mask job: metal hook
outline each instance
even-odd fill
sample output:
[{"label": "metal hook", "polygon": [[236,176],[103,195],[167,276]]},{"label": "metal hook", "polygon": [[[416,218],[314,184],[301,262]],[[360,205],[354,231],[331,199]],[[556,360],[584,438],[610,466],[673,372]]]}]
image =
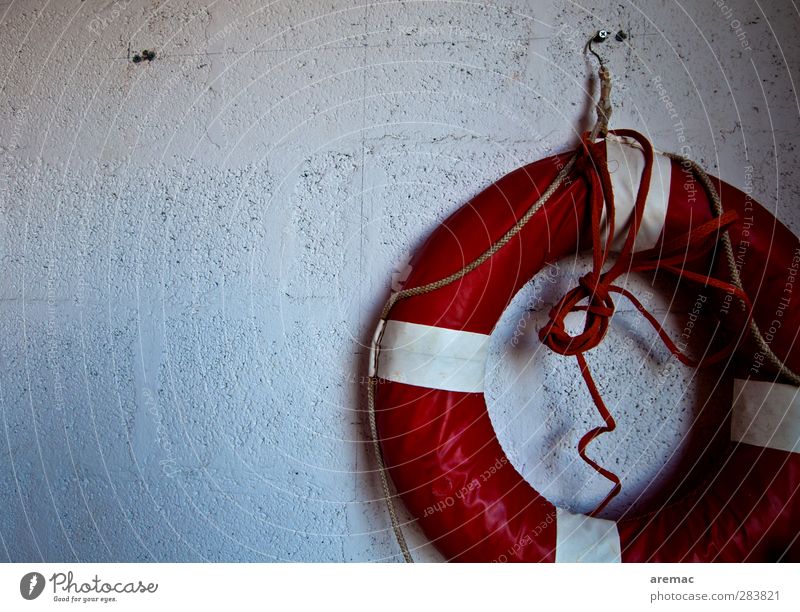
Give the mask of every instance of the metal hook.
[{"label": "metal hook", "polygon": [[596,52],[594,50],[592,46],[593,43],[601,43],[608,39],[609,35],[610,35],[608,31],[603,29],[598,31],[593,37],[589,39],[586,45],[585,50],[586,53],[590,53],[595,56],[601,66],[605,66],[605,62],[601,56]]},{"label": "metal hook", "polygon": [[[603,29],[596,32],[594,36],[588,40],[585,49],[585,53],[589,53],[595,56],[601,67],[605,65],[605,61],[592,47],[593,43],[602,43],[609,39],[611,33],[607,30]],[[625,41],[628,37],[627,33],[623,30],[619,30],[614,37],[616,41],[621,42]]]}]

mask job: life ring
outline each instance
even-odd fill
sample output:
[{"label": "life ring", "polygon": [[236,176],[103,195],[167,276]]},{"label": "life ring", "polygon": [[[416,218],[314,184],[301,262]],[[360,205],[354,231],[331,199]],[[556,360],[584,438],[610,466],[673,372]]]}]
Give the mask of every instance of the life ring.
[{"label": "life ring", "polygon": [[[800,371],[800,348],[794,347],[800,325],[799,240],[769,212],[738,189],[700,171],[688,161],[654,152],[649,142],[636,132],[620,130],[599,139],[585,138],[578,154],[557,155],[519,168],[497,181],[442,223],[415,256],[399,299],[391,299],[376,329],[370,360],[375,434],[379,437],[383,461],[400,497],[434,545],[451,561],[611,562],[800,561],[800,401],[795,373]],[[612,292],[628,294],[613,285],[614,276],[627,270],[668,270],[684,281],[701,282],[715,292],[720,323],[726,332],[727,343],[712,358],[729,360],[736,374],[731,415],[731,443],[724,457],[698,490],[647,515],[611,520],[576,514],[556,507],[534,490],[508,461],[489,420],[483,390],[488,338],[510,300],[544,265],[593,245],[596,269],[553,310],[551,324],[540,333],[547,346],[578,357],[601,340],[614,306]],[[586,310],[585,332],[573,338],[563,328],[563,314],[576,308]],[[613,428],[613,418],[603,414],[606,424],[583,437],[581,455],[594,437]],[[618,487],[615,474],[593,464]],[[765,330],[760,344],[748,329]],[[593,396],[598,393],[583,365]]]}]

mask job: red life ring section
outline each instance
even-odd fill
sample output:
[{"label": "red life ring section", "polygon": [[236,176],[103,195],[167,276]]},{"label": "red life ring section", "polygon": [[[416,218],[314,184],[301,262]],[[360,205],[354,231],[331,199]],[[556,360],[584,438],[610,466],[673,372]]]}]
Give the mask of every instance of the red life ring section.
[{"label": "red life ring section", "polygon": [[[375,418],[385,464],[400,497],[434,545],[451,561],[624,562],[800,561],[800,397],[784,373],[800,371],[800,350],[794,347],[800,326],[799,239],[742,191],[711,177],[711,192],[686,162],[654,152],[644,137],[621,129],[596,142],[585,141],[565,177],[535,213],[526,215],[572,159],[570,155],[554,156],[515,170],[474,198],[443,223],[415,256],[402,300],[391,302],[375,333],[370,374],[375,377]],[[635,299],[612,281],[628,270],[673,272],[679,283],[701,283],[713,289],[725,346],[707,350],[713,361],[728,360],[736,374],[732,411],[719,417],[730,421],[731,441],[727,452],[707,468],[707,480],[695,491],[648,514],[613,521],[560,510],[532,488],[508,461],[489,420],[483,390],[489,336],[513,296],[546,264],[592,245],[596,267],[555,309],[540,337],[551,348],[577,357],[600,411],[604,407],[581,356],[601,340],[614,309],[613,292]],[[563,329],[563,315],[572,309],[585,311],[585,332],[573,337]],[[578,449],[587,461],[586,447],[594,437],[613,428],[613,417],[603,414],[607,426],[589,432]],[[485,260],[450,283],[435,285],[483,256]],[[726,261],[734,261],[740,282],[738,290]],[[523,221],[519,231],[497,248],[498,241]],[[616,476],[596,464],[592,465],[618,486]],[[760,344],[754,340],[753,322],[764,332]],[[720,239],[726,230],[731,239],[726,249]],[[724,212],[715,212],[714,191]],[[692,360],[670,346],[686,364]],[[413,288],[430,288],[415,296]]]}]

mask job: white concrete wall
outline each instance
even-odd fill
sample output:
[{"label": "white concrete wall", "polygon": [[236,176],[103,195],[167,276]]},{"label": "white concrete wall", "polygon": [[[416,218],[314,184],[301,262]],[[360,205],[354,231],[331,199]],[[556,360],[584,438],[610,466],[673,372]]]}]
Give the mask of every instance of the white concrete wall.
[{"label": "white concrete wall", "polygon": [[[630,32],[630,43],[601,46],[616,74],[614,125],[642,129],[661,149],[678,150],[684,136],[691,156],[760,199],[795,231],[800,230],[798,156],[798,15],[791,3],[646,1],[362,2],[358,0],[116,0],[0,1],[0,407],[0,561],[279,560],[383,560],[397,553],[379,495],[360,410],[365,341],[393,277],[437,222],[484,186],[523,163],[569,147],[586,124],[588,70],[580,51],[587,34],[600,27]],[[556,502],[588,510],[606,488],[575,455],[575,440],[597,420],[571,360],[545,355],[535,339],[535,324],[586,262],[560,264],[557,282],[541,281],[514,303],[494,339],[489,393],[493,418],[515,465]],[[709,385],[671,364],[662,351],[646,354],[653,336],[634,315],[621,314],[608,341],[591,355],[599,382],[620,419],[620,432],[597,443],[596,454],[626,476],[626,492],[611,513],[627,507],[653,481],[667,480],[696,399]],[[676,128],[652,79],[664,82],[683,127]],[[157,50],[155,62],[134,64],[127,57],[145,47]],[[632,339],[645,347],[633,357],[620,355],[621,342]],[[531,318],[518,346],[508,343],[519,320]],[[525,303],[536,291],[544,297],[534,313],[526,314]]]}]

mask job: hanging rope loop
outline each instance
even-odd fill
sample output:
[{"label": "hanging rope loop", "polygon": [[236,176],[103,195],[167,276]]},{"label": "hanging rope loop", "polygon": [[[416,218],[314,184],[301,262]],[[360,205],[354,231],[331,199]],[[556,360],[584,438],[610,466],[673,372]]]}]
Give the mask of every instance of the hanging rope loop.
[{"label": "hanging rope loop", "polygon": [[[549,313],[550,319],[538,334],[543,344],[558,354],[578,357],[580,370],[597,410],[606,425],[590,431],[581,438],[578,447],[579,454],[586,463],[614,484],[613,489],[591,514],[600,513],[621,489],[620,479],[586,455],[587,446],[600,435],[615,430],[616,424],[598,390],[583,354],[599,345],[608,331],[615,307],[611,294],[616,293],[628,299],[653,327],[667,347],[682,363],[695,367],[711,365],[729,356],[736,347],[736,338],[718,351],[697,361],[678,348],[657,320],[634,295],[624,288],[613,284],[617,279],[630,272],[649,272],[663,269],[682,279],[731,292],[745,305],[746,327],[749,323],[751,308],[749,300],[741,288],[731,283],[692,271],[687,264],[711,253],[719,242],[720,238],[737,219],[736,213],[730,211],[718,216],[677,238],[643,251],[635,252],[636,237],[644,215],[653,161],[653,151],[649,142],[639,133],[629,130],[617,130],[610,133],[632,139],[643,151],[644,165],[627,236],[622,248],[612,264],[604,271],[611,256],[610,247],[614,234],[615,203],[607,164],[594,147],[585,145],[580,152],[588,161],[582,165],[590,186],[590,208],[593,269],[581,277],[575,287],[564,295]],[[572,336],[566,329],[566,317],[573,312],[585,312],[583,332]],[[604,210],[608,219],[608,235],[604,245],[602,231],[602,214]]]}]

